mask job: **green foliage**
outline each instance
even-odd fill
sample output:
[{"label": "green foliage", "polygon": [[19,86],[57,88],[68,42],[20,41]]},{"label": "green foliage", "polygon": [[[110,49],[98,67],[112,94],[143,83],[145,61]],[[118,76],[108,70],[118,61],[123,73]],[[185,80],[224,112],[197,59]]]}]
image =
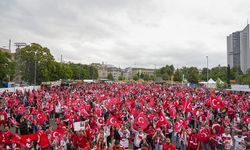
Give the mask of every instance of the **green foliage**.
[{"label": "green foliage", "polygon": [[124,78],[122,75],[118,77],[118,80],[122,81],[120,80],[125,80],[125,76]]},{"label": "green foliage", "polygon": [[20,50],[20,59],[22,75],[24,80],[29,82],[30,84],[35,82],[35,73],[36,75],[36,77],[37,83],[41,83],[43,81],[48,81],[52,80],[50,73],[54,68],[54,63],[55,61],[53,55],[51,54],[49,49],[38,44],[34,43],[30,44],[32,45],[28,45]]},{"label": "green foliage", "polygon": [[147,74],[145,74],[143,79],[146,81],[147,81],[151,80],[150,76]]},{"label": "green foliage", "polygon": [[240,75],[240,82],[241,84],[245,84],[250,85],[250,67],[246,72],[246,74]]},{"label": "green foliage", "polygon": [[18,55],[20,58],[19,62],[20,68],[22,75],[24,81],[26,81],[31,84],[34,84],[35,80],[35,69],[36,71],[36,81],[39,85],[42,82],[49,81],[53,81],[61,79],[97,79],[98,75],[98,73],[97,69],[93,66],[79,64],[69,63],[60,63],[56,62],[52,54],[51,54],[49,49],[38,44],[34,43],[23,48],[19,51]]},{"label": "green foliage", "polygon": [[174,74],[174,81],[178,81],[181,82],[182,81],[182,77],[181,73],[179,69],[176,69],[175,73]]},{"label": "green foliage", "polygon": [[187,80],[191,83],[196,83],[197,85],[199,78],[199,70],[195,67],[190,67],[188,70],[188,74],[186,76]]},{"label": "green foliage", "polygon": [[110,72],[107,77],[107,79],[112,80],[113,82],[114,79],[112,74]]},{"label": "green foliage", "polygon": [[222,89],[226,89],[227,87],[227,83],[222,81],[218,78],[216,81],[216,88],[222,90]]},{"label": "green foliage", "polygon": [[[203,68],[200,73],[199,79],[203,81],[207,81],[207,68]],[[209,75],[210,71],[208,68],[208,73]],[[209,81],[209,78],[208,79]]]},{"label": "green foliage", "polygon": [[215,67],[211,69],[209,73],[209,77],[213,79],[213,80],[217,80],[218,78],[222,80],[224,82],[228,81],[227,80],[227,67],[226,66],[222,67],[220,65],[217,67]]},{"label": "green foliage", "polygon": [[158,77],[162,77],[163,80],[171,80],[171,76],[175,75],[174,74],[174,71],[175,69],[173,65],[167,65],[163,67],[156,71],[156,76]]},{"label": "green foliage", "polygon": [[134,75],[133,78],[133,80],[138,81],[139,79],[138,75]]},{"label": "green foliage", "polygon": [[15,65],[16,65],[15,61],[11,59],[11,55],[9,53],[3,52],[0,51],[0,82],[2,83],[3,80],[8,81],[12,79],[15,73]]}]

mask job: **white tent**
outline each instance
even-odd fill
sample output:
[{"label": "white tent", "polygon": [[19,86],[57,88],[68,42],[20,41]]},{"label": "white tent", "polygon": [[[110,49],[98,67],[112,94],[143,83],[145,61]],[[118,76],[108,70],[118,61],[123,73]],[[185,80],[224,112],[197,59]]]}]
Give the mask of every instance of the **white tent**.
[{"label": "white tent", "polygon": [[210,78],[207,83],[207,85],[206,83],[207,88],[216,88],[216,82],[211,78]]}]

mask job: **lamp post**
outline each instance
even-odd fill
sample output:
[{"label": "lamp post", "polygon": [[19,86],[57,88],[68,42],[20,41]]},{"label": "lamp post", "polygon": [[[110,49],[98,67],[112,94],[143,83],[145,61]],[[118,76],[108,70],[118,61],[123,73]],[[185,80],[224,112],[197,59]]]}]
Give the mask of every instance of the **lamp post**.
[{"label": "lamp post", "polygon": [[207,64],[207,74],[206,72],[207,80],[207,84],[208,82],[208,56],[206,56]]},{"label": "lamp post", "polygon": [[37,52],[35,52],[35,66],[34,79],[34,83],[36,86],[36,77],[37,75],[36,76],[37,72],[36,74],[37,65],[36,67],[37,56]]}]

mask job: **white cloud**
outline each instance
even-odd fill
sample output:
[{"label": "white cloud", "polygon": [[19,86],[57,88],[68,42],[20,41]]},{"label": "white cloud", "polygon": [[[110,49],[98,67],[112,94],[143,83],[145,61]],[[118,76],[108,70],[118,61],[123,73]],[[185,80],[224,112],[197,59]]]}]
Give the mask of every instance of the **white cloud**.
[{"label": "white cloud", "polygon": [[48,47],[59,61],[61,53],[65,60],[84,63],[99,62],[105,62],[123,67],[136,65],[146,67],[150,67],[168,64],[173,64],[179,67],[188,65],[189,66],[206,67],[205,55],[209,56],[210,66],[215,66],[219,64],[226,65],[226,36],[232,32],[243,29],[250,14],[250,1],[246,0],[176,0],[90,0],[75,0],[71,1],[63,0],[57,0],[53,1],[47,0],[4,0],[0,2],[0,45],[7,45],[9,37],[15,42],[20,41],[29,43],[36,42]]}]

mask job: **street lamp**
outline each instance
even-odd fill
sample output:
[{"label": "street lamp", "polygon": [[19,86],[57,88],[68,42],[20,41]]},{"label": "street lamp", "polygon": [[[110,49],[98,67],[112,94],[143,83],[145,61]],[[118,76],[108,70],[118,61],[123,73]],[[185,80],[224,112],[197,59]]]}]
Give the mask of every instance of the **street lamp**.
[{"label": "street lamp", "polygon": [[36,72],[36,67],[37,69],[36,62],[37,56],[37,52],[35,52],[35,71],[34,75],[35,73],[34,78],[34,83],[36,86],[36,75],[37,77]]},{"label": "street lamp", "polygon": [[207,76],[206,74],[207,78],[207,83],[208,81],[208,56],[206,56],[207,64]]}]

